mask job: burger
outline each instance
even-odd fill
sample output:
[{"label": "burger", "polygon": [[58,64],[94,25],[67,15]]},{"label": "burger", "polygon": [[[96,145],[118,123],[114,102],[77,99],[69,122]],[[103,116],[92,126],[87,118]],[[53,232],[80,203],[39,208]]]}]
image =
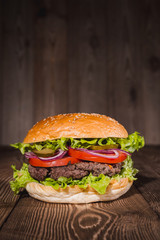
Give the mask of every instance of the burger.
[{"label": "burger", "polygon": [[22,169],[17,170],[15,165],[11,165],[14,171],[13,176],[14,180],[10,182],[11,189],[17,194],[25,188],[31,196],[39,200],[55,203],[87,203],[101,201],[110,201],[118,198],[127,192],[136,178],[137,169],[133,168],[133,162],[130,155],[136,150],[138,150],[144,146],[144,139],[137,131],[129,135],[124,127],[115,120],[104,115],[83,113],[74,113],[72,114],[63,114],[46,118],[35,124],[30,130],[22,143],[10,144],[14,147],[20,150],[27,160],[27,163],[23,163]]}]

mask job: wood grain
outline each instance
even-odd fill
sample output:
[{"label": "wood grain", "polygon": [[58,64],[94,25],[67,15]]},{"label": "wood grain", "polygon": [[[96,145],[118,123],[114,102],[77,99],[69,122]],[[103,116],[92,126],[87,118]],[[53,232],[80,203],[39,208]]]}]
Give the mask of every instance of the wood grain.
[{"label": "wood grain", "polygon": [[[137,129],[137,131],[143,132],[143,119],[141,115],[141,107],[143,107],[143,103],[139,92],[141,92],[141,83],[140,78],[137,74],[140,67],[139,61],[140,61],[139,55],[139,51],[140,45],[136,42],[140,40],[138,36],[140,31],[139,24],[140,9],[139,5],[135,2],[131,7],[128,1],[124,6],[121,1],[118,1],[118,5],[111,1],[108,5],[107,10],[107,21],[108,25],[107,29],[108,45],[108,70],[109,86],[110,97],[109,98],[110,114],[120,121],[127,129],[130,133]],[[135,10],[139,14],[135,15]],[[141,119],[137,122],[137,117]]]},{"label": "wood grain", "polygon": [[67,37],[66,14],[66,6],[65,1],[39,1],[39,4],[35,4],[35,63],[34,86],[34,120],[38,121],[48,116],[60,113],[64,113],[68,112],[68,92],[67,59]]},{"label": "wood grain", "polygon": [[0,144],[6,144],[23,140],[28,130],[39,120],[49,115],[70,112],[96,112],[105,114],[115,118],[126,127],[129,133],[137,130],[143,134],[148,144],[160,144],[160,139],[160,104],[160,48],[159,44],[160,40],[160,1],[143,0],[127,1],[118,0],[117,4],[113,1],[97,0],[76,1],[68,0],[53,1],[49,0],[26,0],[22,1],[0,0],[0,79],[1,83],[0,96]]},{"label": "wood grain", "polygon": [[[20,167],[22,164],[22,162],[20,160],[20,154],[16,151],[10,149],[8,152],[9,148],[1,147],[0,150],[0,166],[1,164],[0,171],[0,229],[7,218],[14,207],[19,198],[19,196],[14,196],[10,188],[9,183],[12,179],[12,171],[11,166],[13,163],[17,165],[16,166],[20,168]],[[7,162],[6,160],[7,158]]]},{"label": "wood grain", "polygon": [[8,0],[3,2],[2,6],[3,28],[3,60],[1,59],[3,63],[3,67],[2,78],[3,79],[2,90],[3,91],[2,100],[3,106],[1,114],[2,122],[2,144],[8,144],[12,142],[22,141],[24,137],[24,132],[26,132],[30,127],[32,120],[32,105],[33,101],[32,97],[33,85],[32,87],[33,79],[33,72],[32,49],[32,9],[29,1],[12,1]]},{"label": "wood grain", "polygon": [[136,161],[135,162],[135,166],[140,170],[137,176],[139,180],[135,182],[135,186],[140,192],[149,204],[151,208],[155,211],[158,216],[160,217],[160,183],[159,185],[160,177],[160,153],[159,155],[160,147],[156,146],[151,148],[150,147],[146,147],[139,152],[134,155],[136,155],[135,157]]},{"label": "wood grain", "polygon": [[98,5],[96,1],[69,1],[68,7],[69,21],[69,39],[68,43],[69,47],[69,86],[70,84],[69,93],[69,101],[70,112],[87,112],[108,113],[108,103],[107,99],[108,91],[107,85],[108,86],[109,79],[107,79],[106,60],[106,49],[107,45],[106,40],[105,22],[106,6],[106,1],[100,1]]},{"label": "wood grain", "polygon": [[[144,14],[144,20],[146,28],[144,33],[142,36],[142,42],[144,42],[142,52],[143,72],[142,70],[143,94],[143,98],[145,102],[144,108],[143,112],[145,121],[144,122],[146,135],[146,139],[151,138],[156,143],[160,142],[160,135],[153,132],[149,132],[153,125],[156,126],[157,124],[157,132],[160,132],[160,125],[156,123],[159,122],[160,116],[160,109],[159,105],[160,99],[156,96],[160,96],[159,91],[160,93],[160,48],[159,44],[160,38],[160,31],[159,33],[160,25],[159,13],[160,9],[160,1],[156,4],[152,1],[148,1],[150,2],[146,2],[145,9],[146,14]],[[150,141],[147,142],[151,143]]]},{"label": "wood grain", "polygon": [[137,239],[158,240],[160,235],[159,226],[159,221],[157,216],[151,209],[149,205],[133,186],[131,191],[125,195],[126,196],[117,201],[106,203],[99,203],[79,205],[55,204],[43,203],[34,199],[30,199],[27,195],[20,199],[20,200],[10,215],[7,221],[3,226],[1,232],[2,240],[5,236],[9,239],[27,239],[33,237],[37,239],[82,239],[86,238],[90,240],[97,239]]},{"label": "wood grain", "polygon": [[[3,45],[2,32],[3,32],[2,30],[3,26],[2,13],[2,3],[0,0],[0,57],[3,58],[2,49],[3,49]],[[3,66],[1,62],[0,63],[0,87],[1,85],[0,90],[0,113],[2,113],[2,97],[3,93],[2,89],[3,83],[2,78],[2,74]],[[0,127],[0,144],[2,141],[2,128]],[[1,127],[2,123],[2,117],[0,117],[0,125]]]},{"label": "wood grain", "polygon": [[125,239],[138,240],[144,239],[149,240],[159,240],[160,236],[160,231],[159,227],[160,221],[160,214],[159,207],[160,193],[159,189],[160,179],[159,171],[160,167],[160,163],[159,159],[160,153],[160,146],[150,147],[146,147],[137,153],[133,155],[135,166],[139,168],[138,180],[134,182],[134,184],[128,193],[117,200],[108,202],[103,202],[88,204],[73,205],[69,204],[53,204],[42,202],[32,198],[24,191],[20,197],[14,197],[9,187],[8,181],[10,180],[12,175],[10,167],[11,163],[16,163],[18,168],[22,163],[23,157],[16,151],[9,148],[0,148],[0,162],[1,166],[0,183],[0,187],[1,191],[0,196],[1,209],[0,212],[1,226],[0,239],[57,239],[67,239],[79,240],[83,239],[94,240],[92,239],[123,240]]}]

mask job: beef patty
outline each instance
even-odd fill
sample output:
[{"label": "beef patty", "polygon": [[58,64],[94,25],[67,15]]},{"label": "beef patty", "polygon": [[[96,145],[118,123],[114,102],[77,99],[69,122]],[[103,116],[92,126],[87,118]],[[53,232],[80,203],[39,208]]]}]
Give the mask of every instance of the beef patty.
[{"label": "beef patty", "polygon": [[94,162],[84,162],[86,161],[70,165],[57,167],[48,168],[40,167],[34,167],[30,165],[28,169],[30,174],[33,178],[37,180],[42,181],[47,177],[48,177],[52,178],[56,180],[60,177],[63,176],[68,178],[71,177],[74,179],[80,179],[90,174],[91,171],[94,176],[99,176],[99,174],[103,174],[111,177],[112,176],[119,173],[121,171],[122,163],[111,164],[107,164]]},{"label": "beef patty", "polygon": [[37,180],[42,181],[46,178],[49,171],[47,168],[41,167],[34,167],[30,165],[29,164],[28,170],[31,176],[32,177]]}]

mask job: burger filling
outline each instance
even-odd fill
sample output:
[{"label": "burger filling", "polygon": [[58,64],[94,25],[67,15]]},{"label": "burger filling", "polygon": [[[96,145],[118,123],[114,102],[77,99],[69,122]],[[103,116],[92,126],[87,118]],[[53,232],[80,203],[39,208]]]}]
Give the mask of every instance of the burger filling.
[{"label": "burger filling", "polygon": [[77,185],[81,188],[85,188],[89,185],[99,193],[104,194],[108,185],[113,178],[119,180],[126,177],[130,180],[136,180],[135,176],[138,171],[137,169],[133,168],[133,163],[130,154],[144,146],[144,138],[139,135],[140,134],[136,132],[129,135],[128,138],[113,138],[91,139],[82,139],[64,138],[29,144],[21,143],[12,144],[12,146],[19,149],[25,156],[28,160],[29,164],[24,163],[21,169],[17,170],[15,166],[12,166],[14,173],[14,179],[16,180],[10,182],[11,188],[16,194],[30,182],[39,182],[44,185],[51,186],[55,189],[64,188],[71,186]]}]

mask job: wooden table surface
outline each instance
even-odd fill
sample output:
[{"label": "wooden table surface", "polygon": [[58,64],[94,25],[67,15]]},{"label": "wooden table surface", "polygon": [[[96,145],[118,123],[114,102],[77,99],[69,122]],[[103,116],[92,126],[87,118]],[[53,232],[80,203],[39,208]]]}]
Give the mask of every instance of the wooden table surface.
[{"label": "wooden table surface", "polygon": [[3,240],[7,239],[11,240],[18,239],[49,239],[56,240],[61,239],[72,240],[83,239],[90,240],[97,239],[118,240],[125,239],[160,240],[160,181],[160,146],[148,146],[133,155],[135,167],[139,168],[138,179],[134,184],[129,192],[117,200],[109,202],[101,202],[97,203],[76,205],[66,204],[54,204],[41,202],[30,197],[26,191],[15,197],[9,186],[9,182],[12,178],[12,170],[9,165],[14,164],[20,168],[24,159],[19,152],[8,147],[0,147],[0,225],[1,229],[0,234],[0,239]]}]

